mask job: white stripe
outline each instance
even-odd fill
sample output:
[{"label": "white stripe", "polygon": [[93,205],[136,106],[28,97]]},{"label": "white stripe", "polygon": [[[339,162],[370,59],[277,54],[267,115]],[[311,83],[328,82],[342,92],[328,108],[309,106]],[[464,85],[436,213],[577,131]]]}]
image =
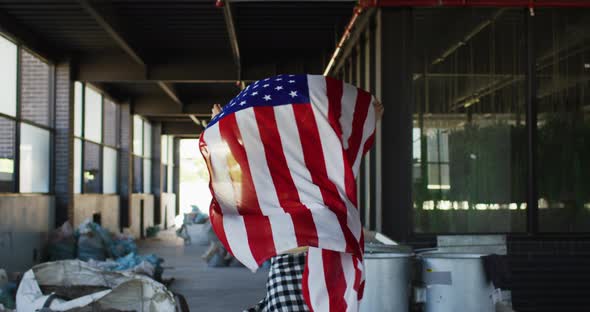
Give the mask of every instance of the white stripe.
[{"label": "white stripe", "polygon": [[356,271],[352,257],[350,254],[340,253],[340,258],[342,263],[342,267],[344,275],[346,282],[346,288],[344,298],[347,304],[346,312],[357,312],[359,307],[358,295],[356,290],[354,290],[354,286]]},{"label": "white stripe", "polygon": [[327,171],[328,177],[335,185],[338,190],[339,195],[341,199],[345,204],[347,211],[347,225],[357,240],[359,242],[362,228],[360,222],[360,218],[358,210],[350,201],[346,195],[344,157],[340,140],[332,129],[326,116],[322,115],[321,111],[315,107],[322,105],[312,105],[313,111],[320,135],[321,144]]},{"label": "white stripe", "polygon": [[357,88],[347,83],[343,83],[343,90],[341,110],[341,115],[339,120],[340,126],[342,130],[342,143],[345,150],[349,149],[348,142],[352,132],[352,126],[356,105],[356,101],[358,90]]},{"label": "white stripe", "polygon": [[249,165],[253,182],[262,214],[270,217],[269,219],[276,251],[279,253],[298,247],[293,223],[291,218],[281,207],[268,165],[263,147],[261,147],[263,143],[261,139],[254,112],[254,108],[249,108],[236,113],[235,114],[237,125],[241,134]]},{"label": "white stripe", "polygon": [[375,130],[376,117],[375,110],[373,103],[375,102],[373,97],[369,105],[369,109],[363,128],[362,138],[353,167],[354,176],[357,177],[359,169],[361,160],[363,155],[364,146],[366,142],[370,136]]},{"label": "white stripe", "polygon": [[204,133],[204,140],[210,155],[211,164],[213,173],[211,179],[216,199],[221,207],[223,224],[224,229],[229,246],[236,257],[245,265],[252,270],[255,270],[258,266],[251,252],[247,238],[247,233],[243,218],[238,213],[235,196],[234,184],[232,183],[227,162],[228,155],[231,155],[228,145],[222,140],[218,123],[208,128]]},{"label": "white stripe", "polygon": [[365,186],[365,227],[370,230],[371,212],[371,200],[372,190],[373,186],[371,182],[371,151],[366,154],[364,171],[365,179],[364,177]]},{"label": "white stripe", "polygon": [[328,290],[325,279],[324,269],[322,255],[322,250],[317,248],[309,248],[307,258],[308,266],[307,264],[308,274],[308,286],[311,305],[313,310],[319,312],[330,311],[330,306],[329,301]]},{"label": "white stripe", "polygon": [[346,246],[343,234],[336,215],[324,204],[321,192],[317,185],[314,184],[310,173],[306,166],[302,147],[292,105],[274,106],[276,120],[279,125],[278,130],[281,138],[281,142],[286,161],[294,183],[299,195],[301,203],[311,210],[318,236],[318,244],[320,248],[339,250],[344,251]]}]

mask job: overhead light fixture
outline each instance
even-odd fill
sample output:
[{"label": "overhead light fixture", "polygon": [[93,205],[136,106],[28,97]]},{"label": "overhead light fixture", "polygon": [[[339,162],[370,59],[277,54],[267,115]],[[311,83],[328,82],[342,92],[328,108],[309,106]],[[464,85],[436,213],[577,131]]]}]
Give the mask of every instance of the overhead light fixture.
[{"label": "overhead light fixture", "polygon": [[590,69],[590,63],[585,63],[584,66],[585,69]]},{"label": "overhead light fixture", "polygon": [[479,103],[480,101],[481,100],[477,97],[474,97],[472,98],[463,103],[464,108],[467,108],[471,106],[476,103]]}]

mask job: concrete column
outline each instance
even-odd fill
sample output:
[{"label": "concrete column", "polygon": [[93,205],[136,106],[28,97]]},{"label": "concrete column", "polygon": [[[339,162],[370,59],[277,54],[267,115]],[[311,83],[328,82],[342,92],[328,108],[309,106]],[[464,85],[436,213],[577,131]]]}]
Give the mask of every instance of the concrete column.
[{"label": "concrete column", "polygon": [[162,213],[161,208],[162,186],[163,186],[162,179],[163,174],[162,173],[163,168],[161,158],[161,141],[162,127],[161,123],[153,123],[152,128],[152,192],[154,196],[154,224],[163,224]]},{"label": "concrete column", "polygon": [[381,158],[381,169],[377,173],[381,175],[382,190],[379,194],[382,201],[381,218],[377,220],[381,225],[382,232],[398,241],[405,241],[408,237],[412,230],[412,169],[412,123],[413,101],[412,79],[413,47],[412,37],[413,11],[408,8],[385,8],[379,10],[378,19],[380,50],[381,58],[377,69],[379,73],[378,80],[380,84],[378,95],[382,101],[386,112],[381,123],[381,135],[377,138],[380,142]]},{"label": "concrete column", "polygon": [[74,91],[72,77],[72,69],[69,62],[62,62],[55,65],[55,123],[54,169],[54,184],[56,212],[55,217],[56,226],[60,225],[67,220],[73,220],[73,183],[74,161],[73,145],[74,109]]},{"label": "concrete column", "polygon": [[131,148],[132,148],[133,122],[131,112],[131,106],[129,102],[121,104],[119,109],[120,117],[119,145],[120,145],[118,170],[119,174],[119,188],[120,210],[119,217],[121,230],[130,225],[130,197],[132,190],[132,185],[133,172]]}]

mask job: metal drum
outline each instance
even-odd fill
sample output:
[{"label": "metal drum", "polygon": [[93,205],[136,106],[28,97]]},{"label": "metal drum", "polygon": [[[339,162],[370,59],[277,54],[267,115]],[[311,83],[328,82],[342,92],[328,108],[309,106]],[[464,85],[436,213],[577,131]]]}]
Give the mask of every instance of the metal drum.
[{"label": "metal drum", "polygon": [[366,280],[365,284],[364,295],[360,307],[360,312],[389,312],[408,311],[410,291],[412,251],[400,246],[396,246],[367,244],[365,248],[365,255],[364,259]]},{"label": "metal drum", "polygon": [[493,298],[494,288],[492,282],[486,279],[482,258],[486,254],[430,252],[418,255],[422,260],[422,278],[425,285],[425,312],[495,312]]}]

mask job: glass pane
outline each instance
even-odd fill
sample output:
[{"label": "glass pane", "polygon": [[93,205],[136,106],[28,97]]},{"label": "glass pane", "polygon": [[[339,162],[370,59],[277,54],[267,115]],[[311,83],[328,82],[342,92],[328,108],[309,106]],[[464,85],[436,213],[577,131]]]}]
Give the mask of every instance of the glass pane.
[{"label": "glass pane", "polygon": [[79,139],[74,139],[74,193],[79,194],[82,190],[82,141]]},{"label": "glass pane", "polygon": [[74,125],[74,135],[81,137],[82,135],[82,127],[83,105],[83,84],[79,82],[75,82],[74,87]]},{"label": "glass pane", "polygon": [[3,83],[0,83],[0,113],[12,116],[16,116],[16,105],[17,83],[17,48],[15,44],[1,36],[0,37],[0,81]]},{"label": "glass pane", "polygon": [[134,115],[133,122],[133,154],[139,156],[143,155],[143,120],[138,115]]},{"label": "glass pane", "polygon": [[134,155],[133,160],[133,193],[142,193],[143,191],[143,158]]},{"label": "glass pane", "polygon": [[104,101],[104,144],[117,147],[117,137],[118,125],[117,121],[118,121],[117,115],[118,111],[118,107],[115,103],[110,100],[105,98]]},{"label": "glass pane", "polygon": [[49,76],[50,72],[50,66],[25,50],[21,48],[21,61],[20,96],[21,118],[49,127],[51,123],[49,86],[50,80]]},{"label": "glass pane", "polygon": [[84,141],[84,146],[83,185],[83,193],[101,193],[101,189],[102,185],[101,180],[101,146],[97,144],[88,141]]},{"label": "glass pane", "polygon": [[23,123],[20,124],[20,141],[19,170],[20,176],[19,178],[20,192],[25,193],[49,193],[50,167],[50,132],[46,130]]},{"label": "glass pane", "polygon": [[161,160],[162,164],[168,164],[168,139],[166,135],[162,135],[161,138]]},{"label": "glass pane", "polygon": [[144,121],[144,128],[143,145],[144,143],[143,152],[143,156],[146,157],[150,157],[151,159],[152,153],[152,128],[150,123],[146,121],[145,123]]},{"label": "glass pane", "polygon": [[143,193],[151,193],[151,160],[149,159],[144,159],[143,164]]},{"label": "glass pane", "polygon": [[[414,231],[420,233],[461,233],[518,232],[526,230],[526,210],[520,208],[526,200],[526,138],[524,92],[524,15],[521,9],[507,9],[500,12],[492,8],[444,9],[445,14],[440,14],[441,9],[416,9],[415,28],[416,59],[413,65],[414,102],[413,139],[413,167]],[[449,14],[462,22],[448,25]],[[475,33],[469,33],[477,25],[485,25]],[[431,29],[446,29],[444,33],[433,33]],[[470,38],[457,46],[457,39]]]},{"label": "glass pane", "polygon": [[174,164],[174,137],[172,136],[168,136],[168,164]]},{"label": "glass pane", "polygon": [[587,35],[590,31],[590,14],[589,10],[565,9],[540,10],[535,18],[536,68],[537,81],[538,117],[538,167],[539,227],[542,232],[590,232],[590,53],[590,40]]},{"label": "glass pane", "polygon": [[102,143],[102,96],[96,91],[90,87],[86,86],[85,91],[85,99],[84,112],[85,116],[84,121],[84,137],[95,142]]},{"label": "glass pane", "polygon": [[169,192],[168,187],[168,165],[163,165],[162,176],[163,185],[162,186],[162,192],[167,193]]},{"label": "glass pane", "polygon": [[103,150],[103,193],[108,194],[112,194],[117,193],[117,150],[108,147],[104,147]]},{"label": "glass pane", "polygon": [[14,121],[0,117],[0,193],[7,193],[14,192],[14,172],[15,142],[15,125]]}]

